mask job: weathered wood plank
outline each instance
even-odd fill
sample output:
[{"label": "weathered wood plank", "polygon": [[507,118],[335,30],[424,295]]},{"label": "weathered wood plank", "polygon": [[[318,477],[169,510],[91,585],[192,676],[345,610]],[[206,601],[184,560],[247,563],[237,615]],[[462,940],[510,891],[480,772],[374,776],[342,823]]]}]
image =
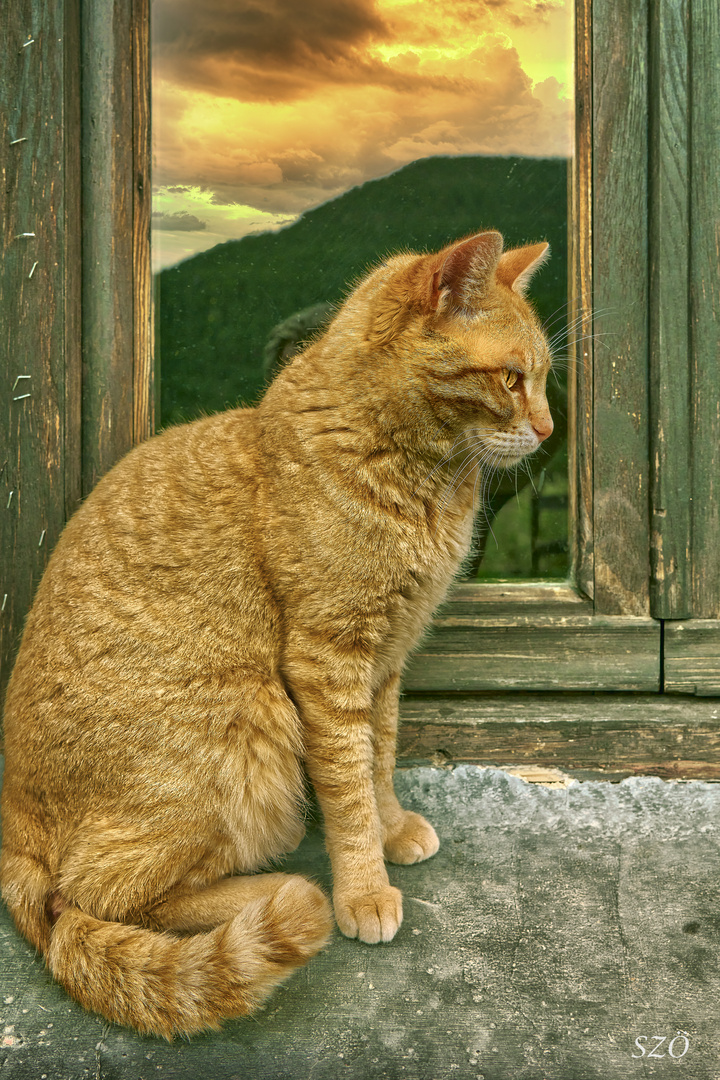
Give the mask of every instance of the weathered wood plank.
[{"label": "weathered wood plank", "polygon": [[691,231],[690,256],[690,330],[693,397],[692,430],[692,520],[693,554],[692,579],[693,613],[696,618],[720,618],[720,409],[718,402],[720,395],[720,235],[720,8],[715,0],[693,0],[691,7],[691,124],[690,209]]},{"label": "weathered wood plank", "polygon": [[506,690],[623,690],[654,691],[659,689],[660,671],[660,626],[654,620],[584,615],[540,615],[529,613],[484,618],[480,615],[440,616],[434,621],[432,633],[409,664],[403,679],[406,692],[436,692]]},{"label": "weathered wood plank", "polygon": [[133,445],[133,366],[134,325],[132,269],[133,265],[133,136],[131,14],[131,1],[98,0],[82,6],[82,85],[83,309],[82,328],[83,350],[83,494],[88,495],[100,477]]},{"label": "weathered wood plank", "polygon": [[65,457],[64,461],[65,519],[69,519],[78,507],[82,497],[82,187],[81,120],[80,21],[80,0],[64,0],[64,172],[65,240],[64,250],[66,270],[64,315],[65,319],[64,363],[65,367]]},{"label": "weathered wood plank", "polygon": [[690,416],[688,294],[689,229],[688,120],[687,70],[688,54],[688,3],[675,0],[650,0],[650,96],[649,256],[650,260],[649,351],[651,508],[651,613],[658,618],[687,618],[691,613],[689,583],[690,553],[690,504],[688,498],[690,479]]},{"label": "weathered wood plank", "polygon": [[401,718],[418,723],[426,719],[451,726],[455,725],[489,723],[508,724],[596,723],[612,727],[662,725],[679,730],[695,724],[715,726],[720,734],[720,700],[700,699],[692,696],[624,693],[483,693],[485,694],[405,695],[401,698]]},{"label": "weathered wood plank", "polygon": [[410,697],[402,698],[398,756],[400,762],[467,763],[501,766],[533,765],[579,773],[590,772],[614,780],[633,775],[649,774],[670,778],[720,780],[720,699],[714,700],[657,695],[595,694],[495,694],[474,696]]},{"label": "weathered wood plank", "polygon": [[150,61],[150,0],[132,0],[132,57],[133,153],[132,179],[133,191],[133,322],[134,329],[133,352],[133,441],[137,443],[153,435],[155,424],[154,311],[150,240],[152,196],[151,175],[151,84]]},{"label": "weathered wood plank", "polygon": [[720,695],[720,620],[690,620],[666,623],[664,635],[664,688],[667,693],[693,693],[701,695]]},{"label": "weathered wood plank", "polygon": [[65,521],[65,382],[64,345],[73,302],[66,290],[67,250],[72,245],[64,168],[68,135],[65,128],[66,93],[63,6],[31,0],[2,5],[0,27],[0,133],[3,207],[2,270],[0,277],[0,353],[2,397],[0,412],[0,545],[2,564],[0,591],[0,695],[1,701],[23,622],[50,551]]},{"label": "weathered wood plank", "polygon": [[66,520],[98,478],[120,456],[153,430],[152,291],[149,255],[150,191],[148,0],[126,0],[83,5],[81,22],[79,0],[50,5],[25,0],[1,9],[2,82],[0,88],[0,135],[9,151],[3,153],[4,262],[0,290],[5,396],[0,463],[0,521],[3,567],[0,597],[0,690],[6,683],[23,621],[46,560]]},{"label": "weathered wood plank", "polygon": [[580,595],[570,586],[563,583],[537,582],[505,582],[500,583],[461,584],[454,587],[441,609],[441,613],[447,615],[477,615],[484,618],[498,616],[538,614],[557,616],[585,614],[591,615],[593,611],[592,603]]},{"label": "weathered wood plank", "polygon": [[590,0],[577,0],[575,20],[575,141],[574,154],[570,162],[569,211],[570,354],[572,359],[568,384],[568,435],[571,577],[579,589],[592,598],[594,591],[593,535],[593,370],[592,229],[592,36]]},{"label": "weathered wood plank", "polygon": [[645,616],[649,610],[647,314],[648,287],[647,274],[647,100],[647,6],[634,0],[593,0],[593,300],[595,316],[594,370],[594,596],[597,613]]}]

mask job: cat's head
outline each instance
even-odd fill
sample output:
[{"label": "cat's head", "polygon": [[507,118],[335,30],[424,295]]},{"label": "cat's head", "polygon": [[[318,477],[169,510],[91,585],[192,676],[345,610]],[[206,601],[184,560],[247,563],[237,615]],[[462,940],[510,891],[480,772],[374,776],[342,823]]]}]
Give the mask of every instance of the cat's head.
[{"label": "cat's head", "polygon": [[551,362],[550,349],[538,318],[524,296],[531,277],[549,255],[549,245],[543,242],[503,252],[503,239],[497,231],[478,233],[430,255],[401,255],[391,259],[369,279],[371,321],[367,336],[373,348],[384,351],[388,360],[384,370],[392,369],[417,404],[420,397],[447,436],[471,429],[486,451],[485,460],[494,466],[509,467],[536,449],[554,430],[544,387]]}]

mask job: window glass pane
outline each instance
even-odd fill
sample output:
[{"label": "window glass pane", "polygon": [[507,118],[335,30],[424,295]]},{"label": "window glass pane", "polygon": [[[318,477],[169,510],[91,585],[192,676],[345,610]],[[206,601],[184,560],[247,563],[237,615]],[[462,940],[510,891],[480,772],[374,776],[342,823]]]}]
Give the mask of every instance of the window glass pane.
[{"label": "window glass pane", "polygon": [[548,389],[556,432],[522,470],[487,479],[486,492],[492,532],[479,522],[479,550],[468,577],[565,577],[567,561],[567,492],[565,334],[567,302],[567,165],[572,131],[572,13],[570,0],[519,0],[482,4],[469,0],[304,0],[213,1],[153,0],[154,251],[162,425],[258,400],[274,370],[318,328],[352,281],[391,251],[437,249],[451,240],[490,227],[502,231],[507,248],[547,238],[553,258],[532,281],[531,296],[557,344],[558,367]]}]

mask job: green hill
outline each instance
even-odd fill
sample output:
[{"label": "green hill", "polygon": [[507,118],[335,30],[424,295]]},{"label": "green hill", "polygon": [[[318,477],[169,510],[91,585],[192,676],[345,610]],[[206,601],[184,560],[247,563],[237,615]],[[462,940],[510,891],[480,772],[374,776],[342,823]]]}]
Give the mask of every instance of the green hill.
[{"label": "green hill", "polygon": [[500,229],[508,247],[547,238],[554,256],[533,282],[532,296],[543,319],[565,311],[567,283],[566,159],[458,157],[425,159],[411,164],[389,176],[366,183],[310,211],[284,229],[221,244],[158,274],[158,346],[162,386],[161,423],[165,425],[240,404],[257,402],[263,391],[262,353],[272,328],[295,312],[321,302],[341,299],[354,281],[381,258],[400,249],[433,250],[461,236],[488,228]]}]

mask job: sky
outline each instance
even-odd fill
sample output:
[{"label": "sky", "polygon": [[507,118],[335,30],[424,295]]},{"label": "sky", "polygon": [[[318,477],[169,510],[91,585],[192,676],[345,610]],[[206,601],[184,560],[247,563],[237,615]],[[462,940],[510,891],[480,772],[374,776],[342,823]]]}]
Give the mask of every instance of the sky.
[{"label": "sky", "polygon": [[572,4],[566,0],[153,0],[153,252],[156,271],[231,238],[288,225],[306,210],[368,180],[388,174],[421,157],[461,154],[563,156],[571,152],[572,90]]}]

